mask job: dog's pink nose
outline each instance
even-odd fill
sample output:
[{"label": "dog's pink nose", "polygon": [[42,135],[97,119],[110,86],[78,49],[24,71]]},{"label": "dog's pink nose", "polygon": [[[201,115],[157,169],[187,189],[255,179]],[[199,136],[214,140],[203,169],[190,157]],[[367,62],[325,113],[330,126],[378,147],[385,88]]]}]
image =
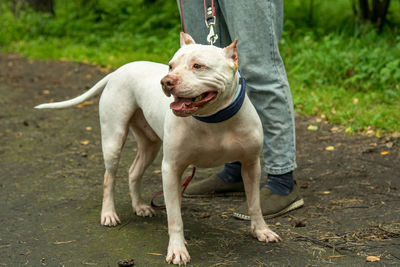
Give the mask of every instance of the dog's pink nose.
[{"label": "dog's pink nose", "polygon": [[169,74],[165,76],[161,81],[162,88],[164,92],[168,97],[173,93],[174,89],[178,82],[178,78],[176,76]]},{"label": "dog's pink nose", "polygon": [[171,75],[166,75],[161,81],[162,85],[163,85],[167,87],[174,87],[172,86],[176,85],[177,81],[176,77],[170,76]]}]

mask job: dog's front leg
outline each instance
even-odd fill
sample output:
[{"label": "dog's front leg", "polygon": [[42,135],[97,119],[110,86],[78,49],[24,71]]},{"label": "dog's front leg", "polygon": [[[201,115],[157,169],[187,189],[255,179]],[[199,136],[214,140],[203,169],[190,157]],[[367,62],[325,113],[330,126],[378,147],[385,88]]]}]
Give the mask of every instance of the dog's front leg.
[{"label": "dog's front leg", "polygon": [[260,163],[258,157],[251,162],[242,162],[242,175],[245,188],[246,196],[248,204],[248,212],[250,216],[251,220],[251,231],[254,236],[260,241],[267,242],[278,242],[282,240],[276,233],[269,229],[263,218],[260,203],[260,192],[259,188],[261,172]]},{"label": "dog's front leg", "polygon": [[181,191],[180,178],[184,169],[178,167],[164,161],[162,162],[162,175],[164,195],[168,221],[168,226],[169,240],[168,251],[166,259],[166,262],[180,265],[182,264],[186,264],[190,261],[190,257],[186,247],[186,242],[184,237],[182,216],[181,215]]}]

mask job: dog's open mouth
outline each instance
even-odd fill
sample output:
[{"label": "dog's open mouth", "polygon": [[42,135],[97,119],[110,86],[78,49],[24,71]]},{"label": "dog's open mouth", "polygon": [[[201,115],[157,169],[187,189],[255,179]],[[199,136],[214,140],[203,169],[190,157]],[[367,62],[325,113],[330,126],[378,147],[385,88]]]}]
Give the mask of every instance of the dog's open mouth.
[{"label": "dog's open mouth", "polygon": [[213,91],[209,91],[202,94],[196,97],[190,98],[186,98],[175,96],[174,97],[174,102],[170,103],[170,107],[176,115],[182,115],[190,113],[196,110],[201,106],[209,102],[214,99],[217,95],[217,92]]}]

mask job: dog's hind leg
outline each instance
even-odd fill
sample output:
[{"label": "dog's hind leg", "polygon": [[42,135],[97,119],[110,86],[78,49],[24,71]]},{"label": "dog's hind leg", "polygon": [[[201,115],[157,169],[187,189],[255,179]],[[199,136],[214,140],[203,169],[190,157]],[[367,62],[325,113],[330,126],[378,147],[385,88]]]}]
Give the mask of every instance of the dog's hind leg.
[{"label": "dog's hind leg", "polygon": [[129,122],[136,108],[134,103],[125,102],[130,100],[122,94],[114,94],[111,87],[108,91],[106,87],[100,100],[99,108],[101,129],[102,145],[104,161],[106,170],[104,176],[102,209],[101,214],[101,224],[107,226],[116,226],[120,221],[115,210],[114,199],[114,186],[121,153],[123,147],[126,140],[129,127]]},{"label": "dog's hind leg", "polygon": [[121,152],[123,146],[125,142],[128,130],[126,129],[117,129],[113,128],[114,132],[105,134],[102,126],[102,141],[103,153],[105,165],[106,170],[104,175],[103,194],[103,198],[101,216],[101,224],[107,226],[115,226],[121,221],[118,217],[115,209],[114,200],[114,190],[115,180]]},{"label": "dog's hind leg", "polygon": [[143,174],[148,166],[152,163],[158,152],[162,142],[148,124],[144,117],[141,109],[138,109],[132,118],[130,125],[135,137],[138,147],[138,151],[135,159],[129,170],[129,186],[133,210],[139,216],[149,216],[151,217],[156,214],[149,204],[145,203],[140,194],[141,180]]}]

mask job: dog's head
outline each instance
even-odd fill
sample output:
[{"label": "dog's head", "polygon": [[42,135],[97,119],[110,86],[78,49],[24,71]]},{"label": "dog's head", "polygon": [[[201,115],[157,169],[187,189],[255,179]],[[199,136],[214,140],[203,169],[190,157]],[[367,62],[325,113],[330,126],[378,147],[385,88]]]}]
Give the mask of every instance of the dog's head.
[{"label": "dog's head", "polygon": [[169,72],[161,81],[162,88],[164,92],[168,97],[173,96],[175,100],[169,105],[175,115],[183,117],[192,115],[203,116],[207,116],[215,113],[227,106],[235,93],[238,80],[237,70],[238,66],[238,58],[236,45],[238,40],[233,41],[230,45],[224,48],[220,48],[213,46],[196,44],[190,35],[181,32],[180,41],[181,47],[175,54],[169,63]]}]

